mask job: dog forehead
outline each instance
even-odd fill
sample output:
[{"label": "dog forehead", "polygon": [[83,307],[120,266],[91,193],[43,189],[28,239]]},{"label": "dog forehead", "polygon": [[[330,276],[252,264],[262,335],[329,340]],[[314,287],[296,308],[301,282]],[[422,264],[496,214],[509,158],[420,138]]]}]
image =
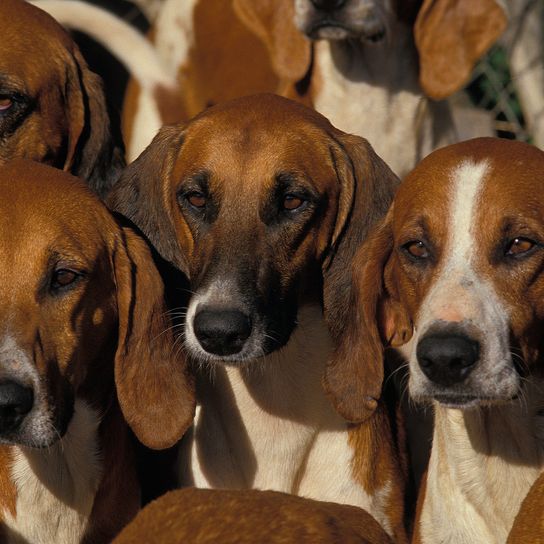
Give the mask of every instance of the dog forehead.
[{"label": "dog forehead", "polygon": [[[474,212],[485,221],[485,212],[495,210],[499,213],[510,211],[522,213],[524,209],[535,209],[536,198],[544,182],[544,153],[537,148],[525,143],[494,138],[478,138],[445,147],[430,154],[409,174],[401,185],[395,198],[394,223],[397,229],[416,216],[424,217],[431,223],[435,222],[444,223],[449,220],[449,212],[455,196],[468,198],[468,188],[472,181],[478,184],[477,190],[472,196],[478,199],[478,205]],[[541,210],[542,206],[538,201],[537,208]]]},{"label": "dog forehead", "polygon": [[16,242],[24,243],[31,242],[38,246],[52,240],[71,239],[75,244],[76,240],[82,251],[91,253],[107,239],[110,232],[116,227],[105,208],[80,179],[69,174],[49,166],[26,160],[14,160],[0,166],[0,199],[2,210],[0,217],[0,233],[6,250],[15,249]]}]

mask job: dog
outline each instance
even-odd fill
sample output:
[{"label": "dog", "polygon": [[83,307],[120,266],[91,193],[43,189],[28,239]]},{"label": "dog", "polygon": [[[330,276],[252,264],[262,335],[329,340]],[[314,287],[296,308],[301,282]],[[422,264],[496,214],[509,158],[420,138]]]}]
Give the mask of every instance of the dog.
[{"label": "dog", "polygon": [[76,45],[66,32],[51,16],[22,0],[3,0],[3,38],[0,47],[0,163],[19,158],[27,158],[46,163],[85,179],[93,190],[103,197],[124,166],[124,151],[121,144],[114,141],[100,78],[89,70]]},{"label": "dog", "polygon": [[191,422],[194,408],[191,377],[175,354],[173,335],[164,302],[164,287],[145,242],[128,228],[119,226],[107,210],[80,180],[55,168],[27,160],[14,160],[0,167],[0,221],[2,286],[0,290],[1,311],[0,360],[0,529],[2,542],[108,543],[141,507],[132,432],[148,447],[163,449],[177,441]]},{"label": "dog", "polygon": [[544,509],[544,475],[541,475],[532,486],[528,494],[524,500],[515,519],[506,544],[522,544],[526,543],[537,544],[544,544],[544,518],[542,514]]},{"label": "dog", "polygon": [[[370,364],[380,365],[384,346],[400,347],[409,362],[409,392],[415,401],[432,401],[435,417],[430,463],[420,492],[414,542],[504,543],[522,500],[544,467],[544,442],[542,410],[542,291],[543,287],[541,238],[544,232],[544,208],[537,197],[544,169],[544,153],[528,144],[484,137],[446,147],[427,156],[402,183],[384,221],[354,259],[351,311],[336,356],[351,358],[367,370]],[[360,396],[377,385],[359,381]]]},{"label": "dog", "polygon": [[[343,328],[350,283],[349,266],[353,252],[387,208],[398,180],[364,139],[337,131],[321,114],[277,95],[258,95],[227,102],[205,111],[186,126],[165,126],[144,153],[126,169],[107,200],[110,207],[135,222],[163,258],[189,277],[189,285],[178,288],[177,309],[185,316],[185,353],[195,362],[198,404],[194,428],[184,445],[182,484],[200,487],[244,489],[265,488],[323,500],[364,507],[397,541],[405,541],[403,521],[403,469],[394,416],[390,417],[379,388],[365,398],[350,394],[351,370],[341,362],[333,368],[326,366],[336,337]],[[182,299],[183,293],[192,293],[189,301]],[[323,374],[328,398],[321,385]]]},{"label": "dog", "polygon": [[121,533],[115,540],[113,544],[166,543],[172,544],[189,542],[198,544],[213,543],[236,544],[262,542],[283,544],[292,542],[312,544],[392,544],[391,540],[375,520],[363,510],[352,506],[321,502],[276,492],[251,490],[206,490],[190,488],[171,492],[146,507]]},{"label": "dog", "polygon": [[[365,137],[397,175],[403,176],[433,149],[460,139],[459,132],[484,129],[464,126],[458,131],[449,104],[443,100],[461,88],[468,78],[475,63],[501,34],[506,25],[505,10],[494,0],[482,0],[476,4],[468,0],[408,0],[188,0],[165,0],[160,7],[150,33],[158,59],[140,55],[141,47],[128,29],[122,54],[118,41],[121,24],[94,24],[96,18],[83,2],[44,0],[39,3],[63,24],[91,34],[107,48],[119,56],[135,76],[128,89],[123,114],[123,129],[129,162],[140,154],[163,124],[186,121],[207,107],[237,97],[263,92],[274,92],[314,107],[342,130]],[[154,70],[159,65],[163,73],[155,79],[140,74]]]}]

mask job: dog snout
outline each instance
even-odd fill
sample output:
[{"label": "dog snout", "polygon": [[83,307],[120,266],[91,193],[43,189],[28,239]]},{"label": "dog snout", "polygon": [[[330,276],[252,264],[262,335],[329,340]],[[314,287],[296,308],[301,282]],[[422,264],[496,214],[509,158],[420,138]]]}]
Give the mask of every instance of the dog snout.
[{"label": "dog snout", "polygon": [[195,334],[199,342],[205,351],[218,355],[230,355],[238,353],[242,350],[245,342],[252,332],[252,322],[250,316],[238,310],[208,309],[199,310],[195,316],[193,325]]},{"label": "dog snout", "polygon": [[432,381],[442,386],[448,387],[464,381],[474,368],[479,358],[480,346],[479,342],[464,335],[447,335],[435,334],[424,337],[418,344],[416,354],[419,365],[424,374]]},{"label": "dog snout", "polygon": [[10,432],[18,428],[26,416],[31,410],[33,406],[34,400],[33,390],[14,381],[7,381],[0,384],[0,433]]},{"label": "dog snout", "polygon": [[343,7],[347,0],[310,0],[315,9],[326,11],[330,11],[337,10]]}]

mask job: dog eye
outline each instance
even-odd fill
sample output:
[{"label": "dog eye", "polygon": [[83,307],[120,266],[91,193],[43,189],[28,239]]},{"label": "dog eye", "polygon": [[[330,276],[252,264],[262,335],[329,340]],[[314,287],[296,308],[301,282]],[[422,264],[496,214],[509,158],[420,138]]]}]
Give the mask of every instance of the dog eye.
[{"label": "dog eye", "polygon": [[300,208],[305,202],[301,197],[292,194],[288,194],[284,196],[283,205],[283,209],[290,211],[295,210]]},{"label": "dog eye", "polygon": [[193,207],[198,208],[202,208],[206,206],[207,200],[206,196],[201,192],[196,191],[192,191],[194,192],[189,193],[186,197],[188,201]]},{"label": "dog eye", "polygon": [[54,272],[52,280],[52,289],[60,289],[69,285],[75,282],[80,276],[78,273],[68,269],[59,269]]},{"label": "dog eye", "polygon": [[422,241],[417,240],[413,241],[407,243],[402,246],[403,250],[409,254],[413,258],[420,260],[428,258],[430,254],[426,246]]},{"label": "dog eye", "polygon": [[506,255],[514,257],[520,256],[529,252],[537,243],[527,238],[517,237],[510,242],[507,246],[506,251]]},{"label": "dog eye", "polygon": [[4,96],[0,95],[0,112],[4,112],[8,110],[12,107],[13,103],[13,100],[8,96]]}]

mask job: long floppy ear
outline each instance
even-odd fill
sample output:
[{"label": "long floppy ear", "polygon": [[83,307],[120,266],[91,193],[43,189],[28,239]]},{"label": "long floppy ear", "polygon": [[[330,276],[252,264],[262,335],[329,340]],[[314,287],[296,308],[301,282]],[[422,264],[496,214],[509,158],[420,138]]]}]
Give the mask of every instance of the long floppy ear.
[{"label": "long floppy ear", "polygon": [[387,278],[386,266],[392,250],[393,241],[390,225],[391,210],[380,226],[355,255],[352,270],[352,285],[348,313],[343,330],[339,337],[333,357],[326,367],[323,382],[324,388],[337,412],[347,420],[353,422],[361,422],[368,418],[377,406],[382,390],[384,370],[384,346],[400,346],[407,342],[412,334],[412,323],[406,311],[399,300],[396,286]]},{"label": "long floppy ear", "polygon": [[420,73],[420,83],[425,94],[434,99],[444,99],[460,89],[467,80],[479,58],[486,52],[506,28],[507,22],[506,14],[496,0],[424,0],[416,21],[414,30],[416,45],[419,53]]},{"label": "long floppy ear", "polygon": [[69,73],[66,94],[69,134],[67,155],[63,169],[85,180],[92,190],[103,198],[117,179],[125,165],[123,145],[119,130],[112,136],[112,128],[100,77],[90,71],[76,45],[72,51],[73,67]]},{"label": "long floppy ear", "polygon": [[311,59],[311,42],[296,27],[294,23],[294,0],[234,0],[234,9],[241,21],[256,35],[261,39],[266,46],[270,56],[274,70],[280,79],[292,82],[296,82],[302,79],[310,67]]},{"label": "long floppy ear", "polygon": [[[171,206],[169,188],[169,182],[175,162],[184,138],[184,128],[180,125],[163,126],[144,152],[126,168],[106,199],[107,204],[111,209],[120,213],[132,221],[143,233],[162,257],[187,275],[188,271],[187,259],[181,251],[173,220],[170,214]],[[192,240],[188,233],[187,239]]]},{"label": "long floppy ear", "polygon": [[351,285],[351,268],[355,253],[368,236],[372,229],[387,212],[399,183],[399,179],[375,152],[367,141],[360,137],[341,133],[336,139],[338,145],[331,148],[340,188],[336,221],[328,255],[323,265],[323,296],[325,317],[330,331],[334,339],[341,334],[346,323]]},{"label": "long floppy ear", "polygon": [[154,265],[150,251],[145,241],[127,228],[123,228],[121,237],[117,241],[112,257],[117,291],[119,330],[118,347],[115,358],[115,380],[119,402],[126,421],[143,444],[154,449],[164,449],[176,443],[192,423],[195,407],[194,383],[184,359],[176,348],[174,334],[164,299],[164,285],[158,272]]}]

